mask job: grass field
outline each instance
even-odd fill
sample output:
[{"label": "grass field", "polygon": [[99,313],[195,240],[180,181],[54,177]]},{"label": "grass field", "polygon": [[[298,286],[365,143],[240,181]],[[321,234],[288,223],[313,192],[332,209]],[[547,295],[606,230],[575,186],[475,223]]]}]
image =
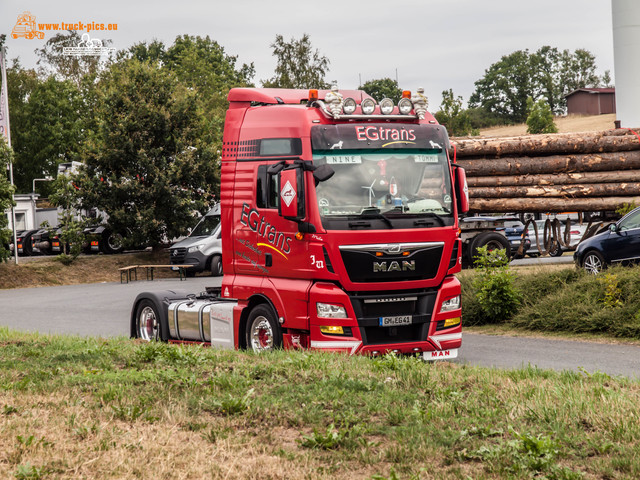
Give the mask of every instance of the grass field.
[{"label": "grass field", "polygon": [[503,371],[389,356],[376,359],[294,351],[258,356],[249,353],[131,341],[50,337],[0,330],[0,479],[292,479],[495,479],[499,478],[596,479],[638,478],[640,474],[640,383],[601,374],[544,371],[533,368]]}]

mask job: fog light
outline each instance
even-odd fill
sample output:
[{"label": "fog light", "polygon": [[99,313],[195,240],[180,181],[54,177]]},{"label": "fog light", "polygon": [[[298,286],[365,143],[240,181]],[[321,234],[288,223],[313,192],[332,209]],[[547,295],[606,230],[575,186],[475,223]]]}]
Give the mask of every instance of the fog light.
[{"label": "fog light", "polygon": [[334,335],[342,335],[344,334],[343,327],[341,326],[320,326],[320,329],[321,333],[325,334]]},{"label": "fog light", "polygon": [[452,318],[445,320],[443,327],[444,328],[452,327],[453,326],[458,325],[461,321],[461,317],[454,317],[456,318]]},{"label": "fog light", "polygon": [[372,98],[367,98],[362,101],[361,105],[362,113],[366,115],[372,115],[375,109],[375,102]]},{"label": "fog light", "polygon": [[384,98],[380,103],[380,109],[382,114],[387,115],[391,114],[393,113],[394,105],[393,101],[389,98]]},{"label": "fog light", "polygon": [[350,115],[354,113],[357,107],[356,101],[352,98],[349,97],[344,100],[343,107],[343,111],[345,115]]}]

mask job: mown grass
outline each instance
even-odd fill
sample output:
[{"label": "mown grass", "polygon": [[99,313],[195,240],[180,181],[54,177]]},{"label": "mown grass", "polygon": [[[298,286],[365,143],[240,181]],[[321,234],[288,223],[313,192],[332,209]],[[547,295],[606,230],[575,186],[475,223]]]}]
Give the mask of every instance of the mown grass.
[{"label": "mown grass", "polygon": [[628,379],[576,372],[559,373],[531,368],[506,371],[388,356],[376,359],[310,352],[284,351],[262,356],[200,347],[140,343],[124,339],[102,340],[18,333],[0,327],[0,479],[104,479],[301,478],[452,479],[537,478],[562,479],[597,478],[636,478],[640,476],[640,383]]},{"label": "mown grass", "polygon": [[[550,270],[516,271],[514,285],[521,295],[522,300],[516,312],[509,318],[503,319],[500,323],[506,326],[526,331],[549,332],[559,332],[569,334],[596,334],[613,338],[640,339],[640,267],[613,267],[596,276],[587,274],[573,266],[561,269]],[[496,318],[484,315],[475,293],[473,279],[478,273],[474,271],[466,271],[459,276],[462,284],[463,298],[463,325],[468,326],[491,324],[496,322]]]}]

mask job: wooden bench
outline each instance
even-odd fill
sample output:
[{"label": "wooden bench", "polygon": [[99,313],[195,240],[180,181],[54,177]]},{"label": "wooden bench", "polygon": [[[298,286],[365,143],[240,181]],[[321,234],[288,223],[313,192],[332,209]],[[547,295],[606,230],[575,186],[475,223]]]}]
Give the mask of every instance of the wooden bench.
[{"label": "wooden bench", "polygon": [[126,283],[128,283],[133,280],[132,276],[135,276],[135,280],[137,280],[137,265],[132,265],[130,266],[122,267],[118,269],[120,271],[121,279],[121,283],[125,283],[123,281],[126,277]]},{"label": "wooden bench", "polygon": [[181,265],[138,265],[136,267],[145,268],[146,272],[146,277],[148,281],[153,281],[154,277],[154,269],[159,268],[164,268],[177,269],[179,273],[180,279],[181,281],[186,280],[186,272],[188,268],[192,268],[194,265],[179,264]]}]

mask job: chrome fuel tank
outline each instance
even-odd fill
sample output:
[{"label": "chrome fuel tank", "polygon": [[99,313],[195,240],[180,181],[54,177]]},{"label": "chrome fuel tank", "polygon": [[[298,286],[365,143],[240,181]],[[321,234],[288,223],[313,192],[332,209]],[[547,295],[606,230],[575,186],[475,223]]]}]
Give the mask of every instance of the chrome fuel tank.
[{"label": "chrome fuel tank", "polygon": [[200,341],[224,348],[234,348],[233,308],[237,303],[233,301],[221,301],[202,299],[189,299],[171,303],[168,307],[168,318],[170,338],[178,340]]}]

